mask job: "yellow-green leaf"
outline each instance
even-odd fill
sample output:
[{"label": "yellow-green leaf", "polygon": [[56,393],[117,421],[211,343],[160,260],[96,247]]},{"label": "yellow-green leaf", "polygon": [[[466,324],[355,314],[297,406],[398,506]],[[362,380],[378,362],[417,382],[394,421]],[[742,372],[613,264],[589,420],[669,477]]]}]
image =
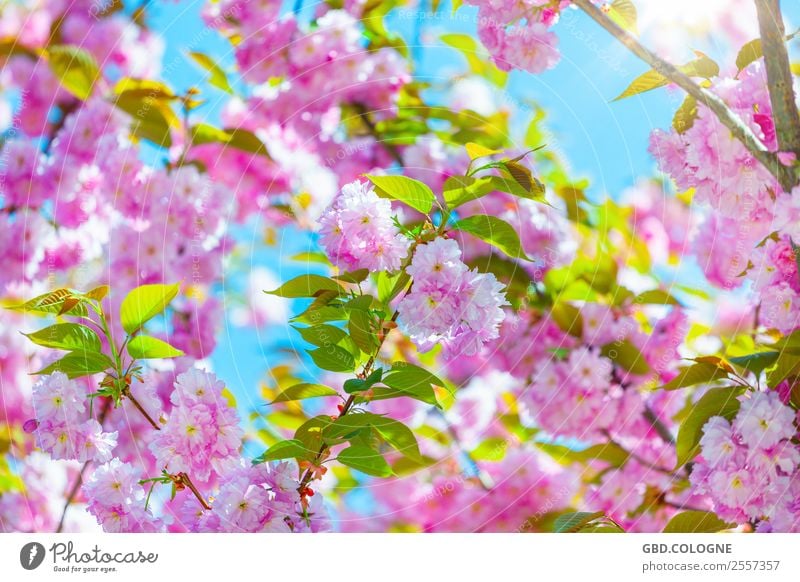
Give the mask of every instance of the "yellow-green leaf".
[{"label": "yellow-green leaf", "polygon": [[91,96],[94,87],[100,77],[100,70],[93,56],[86,51],[78,47],[69,45],[53,45],[46,50],[45,55],[51,70],[61,83],[63,87],[79,99],[86,100]]},{"label": "yellow-green leaf", "polygon": [[301,383],[290,387],[279,394],[271,403],[287,402],[319,397],[337,396],[338,392],[334,389],[325,385],[309,383]]},{"label": "yellow-green leaf", "polygon": [[229,94],[235,94],[223,69],[210,57],[204,53],[198,52],[188,52],[189,56],[198,64],[210,74],[208,81],[211,85]]},{"label": "yellow-green leaf", "polygon": [[182,356],[184,352],[157,338],[145,335],[137,335],[128,342],[127,349],[129,355],[135,359],[143,359],[172,358]]},{"label": "yellow-green leaf", "polygon": [[180,287],[179,283],[170,285],[160,284],[143,285],[134,289],[123,299],[120,309],[120,318],[122,327],[127,333],[131,334],[140,329],[143,324],[164,311],[177,294]]}]

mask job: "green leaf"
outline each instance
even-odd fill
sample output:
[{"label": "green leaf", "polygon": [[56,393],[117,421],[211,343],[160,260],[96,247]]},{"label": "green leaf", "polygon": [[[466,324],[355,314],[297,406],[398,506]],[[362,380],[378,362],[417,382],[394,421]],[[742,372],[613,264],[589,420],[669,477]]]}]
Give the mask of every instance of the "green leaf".
[{"label": "green leaf", "polygon": [[598,512],[573,512],[564,514],[560,516],[555,520],[553,528],[555,533],[574,533],[579,531],[585,526],[596,519],[604,517],[604,512],[600,511]]},{"label": "green leaf", "polygon": [[253,133],[247,130],[239,128],[221,129],[203,123],[199,123],[191,128],[191,141],[193,145],[199,145],[211,143],[217,143],[232,147],[239,150],[269,157],[268,150],[262,141]]},{"label": "green leaf", "polygon": [[518,197],[539,201],[543,201],[544,187],[540,182],[531,176],[532,191],[526,190],[515,179],[492,175],[478,178],[473,176],[451,176],[445,182],[443,188],[443,196],[449,208],[453,209],[467,202],[478,199],[492,192],[499,191],[509,193]]},{"label": "green leaf", "polygon": [[348,272],[333,276],[332,278],[336,280],[341,281],[348,283],[354,284],[358,284],[366,280],[369,275],[369,269],[359,269],[351,272]]},{"label": "green leaf", "polygon": [[671,305],[681,305],[679,301],[667,292],[659,289],[654,289],[652,290],[645,291],[636,296],[633,300],[633,304],[648,304]]},{"label": "green leaf", "polygon": [[469,158],[473,161],[476,159],[502,153],[502,150],[491,149],[484,146],[473,142],[469,142],[465,144],[465,148],[468,154]]},{"label": "green leaf", "polygon": [[337,345],[347,336],[346,332],[340,328],[327,324],[321,324],[309,327],[300,327],[292,326],[298,331],[305,341],[319,347],[323,347]]},{"label": "green leaf", "polygon": [[83,350],[75,350],[40,370],[34,373],[35,375],[48,374],[58,371],[62,372],[72,379],[103,372],[114,367],[114,365],[110,358],[104,354],[99,352]]},{"label": "green leaf", "polygon": [[285,283],[275,290],[271,291],[265,291],[265,293],[287,298],[296,298],[313,297],[317,295],[322,291],[333,291],[338,292],[342,291],[342,287],[339,283],[327,277],[314,274],[306,274],[297,277]]},{"label": "green leaf", "polygon": [[470,201],[478,199],[495,190],[491,184],[490,177],[477,178],[468,176],[450,176],[445,182],[443,186],[443,196],[446,203],[449,208],[454,209],[461,205]]},{"label": "green leaf", "polygon": [[340,463],[369,475],[380,477],[388,477],[392,475],[392,469],[380,453],[364,445],[352,445],[339,453],[337,459]]},{"label": "green leaf", "polygon": [[165,84],[161,82],[148,79],[139,79],[128,77],[124,77],[115,84],[114,93],[117,95],[125,94],[142,98],[146,98],[168,100],[174,100],[176,97],[172,90]]},{"label": "green leaf", "polygon": [[122,327],[127,333],[131,334],[139,330],[143,324],[164,311],[177,294],[180,287],[180,283],[170,285],[156,284],[144,285],[136,288],[129,292],[123,300],[120,309],[120,319]]},{"label": "green leaf", "polygon": [[145,335],[137,335],[128,342],[127,349],[129,355],[135,359],[175,358],[184,355],[184,352],[157,338]]},{"label": "green leaf", "polygon": [[535,446],[549,455],[555,460],[563,464],[570,464],[576,462],[583,463],[587,463],[591,461],[599,460],[607,463],[614,467],[621,467],[628,459],[630,455],[625,449],[614,443],[607,443],[594,445],[580,450],[576,450],[567,446],[541,442],[536,442]]},{"label": "green leaf", "polygon": [[773,351],[765,351],[743,356],[728,358],[732,364],[756,374],[760,374],[764,370],[774,365],[778,360],[781,352]]},{"label": "green leaf", "polygon": [[[667,85],[670,81],[655,70],[650,70],[636,78],[623,92],[612,101],[615,101]],[[709,79],[719,74],[719,66],[711,59],[706,55],[698,51],[694,51],[698,58],[677,68],[690,77],[700,77]]]},{"label": "green leaf", "polygon": [[[506,84],[507,77],[507,73],[500,70],[485,56],[486,50],[469,34],[452,33],[450,34],[445,34],[440,37],[444,43],[458,50],[464,56],[470,69],[473,73],[486,79],[496,85],[501,87]],[[453,3],[453,13],[461,3],[460,0]]]},{"label": "green leaf", "polygon": [[386,442],[401,454],[411,459],[420,463],[424,462],[420,453],[417,440],[410,428],[401,422],[390,418],[376,415],[370,415],[370,423]]},{"label": "green leaf", "polygon": [[379,368],[371,373],[368,377],[364,379],[356,378],[345,381],[343,387],[346,393],[351,394],[355,392],[362,392],[368,390],[382,379],[383,369]]},{"label": "green leaf", "polygon": [[800,375],[800,357],[790,352],[782,352],[779,356],[775,364],[774,368],[769,371],[767,375],[767,382],[770,387],[775,387],[787,378]]},{"label": "green leaf", "polygon": [[338,392],[334,389],[325,385],[309,383],[301,383],[290,387],[279,394],[271,403],[285,402],[320,397],[333,396],[337,396]]},{"label": "green leaf", "polygon": [[509,440],[501,437],[490,437],[479,444],[476,448],[471,451],[470,456],[477,461],[491,461],[496,462],[501,460],[505,457],[509,444]]},{"label": "green leaf", "polygon": [[168,101],[157,99],[147,96],[142,97],[137,93],[125,92],[117,96],[114,105],[131,116],[131,132],[135,137],[148,140],[159,147],[170,147],[172,143],[172,129],[179,127],[179,120],[170,106]]},{"label": "green leaf", "polygon": [[525,192],[534,192],[534,186],[539,193],[543,193],[543,188],[540,183],[536,182],[529,169],[515,161],[503,161],[501,163],[502,167]]},{"label": "green leaf", "polygon": [[89,52],[75,46],[65,45],[52,45],[46,51],[45,55],[51,70],[64,88],[78,98],[85,101],[91,96],[94,87],[100,78],[100,70],[94,58]]},{"label": "green leaf", "polygon": [[675,114],[672,121],[672,125],[677,133],[682,134],[693,126],[698,114],[697,100],[692,96],[688,94]]},{"label": "green leaf", "polygon": [[81,349],[92,352],[101,352],[101,342],[95,331],[84,325],[72,323],[58,323],[33,333],[23,334],[34,343],[41,346],[71,351]]},{"label": "green leaf", "polygon": [[385,272],[379,272],[376,276],[377,294],[380,302],[387,303],[396,297],[408,284],[410,277],[404,270],[396,274],[390,275]]},{"label": "green leaf", "polygon": [[736,58],[737,75],[750,64],[761,58],[763,54],[762,44],[760,39],[754,39],[743,45],[739,51]]},{"label": "green leaf", "polygon": [[713,513],[705,511],[691,510],[679,513],[672,517],[665,527],[662,533],[713,533],[732,528],[735,524],[727,523],[722,520]]},{"label": "green leaf", "polygon": [[550,312],[551,318],[563,332],[578,338],[582,337],[583,333],[583,321],[581,313],[579,309],[571,304],[563,301],[555,301]]},{"label": "green leaf", "polygon": [[322,369],[334,372],[352,372],[355,367],[355,360],[352,354],[339,346],[332,345],[323,347],[308,352],[317,366]]},{"label": "green leaf", "polygon": [[708,383],[719,379],[728,377],[728,373],[723,369],[713,364],[706,362],[699,362],[689,366],[680,368],[676,377],[660,388],[664,390],[673,390],[699,384]]},{"label": "green leaf", "polygon": [[330,415],[318,415],[302,423],[295,431],[294,438],[301,442],[311,459],[319,451],[323,444],[333,444],[332,442],[323,440],[323,431],[332,423]]},{"label": "green leaf", "polygon": [[634,374],[641,375],[646,374],[650,371],[650,367],[645,358],[637,347],[628,340],[623,340],[610,343],[602,347],[601,354],[610,359],[616,364],[622,368]]},{"label": "green leaf", "polygon": [[299,440],[293,439],[278,442],[272,446],[260,456],[253,460],[253,464],[258,464],[266,462],[290,458],[298,458],[302,459],[308,456],[310,452]]},{"label": "green leaf", "polygon": [[712,388],[702,396],[698,402],[693,405],[689,414],[681,424],[676,442],[677,469],[695,457],[699,451],[699,442],[702,435],[702,428],[712,416],[721,416],[729,420],[735,416],[741,406],[737,398],[743,393],[743,389],[730,387]]},{"label": "green leaf", "polygon": [[107,285],[101,285],[86,292],[84,296],[89,299],[98,301],[102,301],[106,297],[110,291],[110,287]]},{"label": "green leaf", "polygon": [[666,77],[654,70],[649,70],[638,77],[619,95],[611,101],[617,101],[635,95],[665,86],[669,83]]},{"label": "green leaf", "polygon": [[613,0],[609,6],[607,14],[609,18],[619,25],[623,29],[634,34],[638,34],[637,23],[637,10],[632,0]]},{"label": "green leaf", "polygon": [[432,387],[434,385],[445,387],[444,382],[434,375],[426,370],[415,365],[401,362],[396,362],[389,373],[385,375],[382,381],[385,385],[396,390],[406,393],[411,396],[435,406],[439,405]]},{"label": "green leaf", "polygon": [[373,328],[374,321],[372,316],[366,310],[351,310],[348,328],[351,337],[360,350],[367,354],[373,354],[377,347],[378,341]]},{"label": "green leaf", "polygon": [[522,249],[519,237],[513,227],[501,219],[486,215],[473,215],[460,220],[453,225],[454,229],[469,233],[500,250],[512,258],[519,258],[530,261]]},{"label": "green leaf", "polygon": [[9,306],[8,309],[25,313],[53,314],[82,316],[86,316],[88,313],[86,306],[80,301],[71,305],[67,304],[68,309],[64,312],[65,302],[71,299],[82,297],[79,292],[64,288],[61,288],[38,296],[21,305]]},{"label": "green leaf", "polygon": [[[737,76],[749,65],[759,59],[763,56],[763,49],[760,39],[754,39],[744,44],[739,51],[736,58]],[[787,35],[786,40],[787,42],[793,39],[800,31]]]},{"label": "green leaf", "polygon": [[233,96],[234,92],[223,69],[210,57],[204,53],[200,52],[188,52],[189,56],[204,69],[210,73],[208,80],[209,84]]},{"label": "green leaf", "polygon": [[435,201],[435,195],[428,186],[421,182],[404,176],[397,176],[387,175],[383,176],[373,175],[365,175],[375,186],[376,193],[381,197],[395,199],[424,214],[429,214]]}]

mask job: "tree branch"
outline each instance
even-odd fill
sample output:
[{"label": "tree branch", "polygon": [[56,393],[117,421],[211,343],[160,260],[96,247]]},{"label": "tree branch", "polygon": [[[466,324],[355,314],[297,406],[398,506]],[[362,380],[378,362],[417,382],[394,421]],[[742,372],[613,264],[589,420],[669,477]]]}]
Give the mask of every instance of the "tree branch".
[{"label": "tree branch", "polygon": [[785,40],[786,34],[780,8],[780,0],[755,0],[758,18],[762,50],[765,61],[769,92],[778,143],[780,151],[794,153],[800,155],[800,116],[797,109],[793,87],[793,79]]},{"label": "tree branch", "polygon": [[776,154],[770,151],[744,122],[724,102],[721,98],[698,84],[690,77],[668,62],[664,60],[638,42],[636,38],[619,26],[589,0],[572,0],[575,4],[596,22],[618,40],[635,55],[671,82],[679,86],[700,103],[706,105],[731,132],[765,168],[769,170],[787,192],[791,190],[797,182],[794,172],[780,163]]}]

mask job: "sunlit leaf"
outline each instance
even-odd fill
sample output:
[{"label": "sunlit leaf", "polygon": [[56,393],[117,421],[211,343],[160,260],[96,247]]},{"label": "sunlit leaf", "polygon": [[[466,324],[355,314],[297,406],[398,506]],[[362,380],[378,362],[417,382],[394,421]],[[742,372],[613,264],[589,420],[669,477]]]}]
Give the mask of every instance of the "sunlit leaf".
[{"label": "sunlit leaf", "polygon": [[96,332],[90,328],[80,324],[70,323],[58,323],[36,332],[24,335],[33,342],[41,346],[71,351],[81,349],[93,352],[101,352],[101,342]]},{"label": "sunlit leaf", "polygon": [[148,321],[157,315],[163,312],[176,296],[180,287],[179,283],[170,285],[160,284],[144,285],[136,288],[129,292],[123,300],[120,309],[120,321],[124,330],[130,334],[138,330]]},{"label": "sunlit leaf", "polygon": [[184,352],[157,338],[140,334],[130,340],[127,345],[127,350],[130,356],[136,359],[174,358],[184,355]]},{"label": "sunlit leaf", "polygon": [[290,387],[279,394],[271,403],[285,402],[320,397],[333,396],[337,396],[338,392],[334,389],[325,385],[309,383],[301,383]]},{"label": "sunlit leaf", "polygon": [[403,176],[386,175],[382,176],[374,175],[365,175],[375,186],[376,193],[381,197],[395,199],[424,214],[429,214],[435,201],[435,196],[429,187],[422,182]]},{"label": "sunlit leaf", "polygon": [[93,56],[87,51],[79,47],[68,45],[51,45],[46,49],[45,56],[52,72],[59,80],[64,88],[81,100],[87,100],[91,95],[94,87],[100,78],[100,70]]},{"label": "sunlit leaf", "polygon": [[208,80],[209,84],[233,96],[234,92],[229,82],[225,71],[209,56],[201,52],[188,52],[189,56],[204,69],[209,72],[209,76]]}]

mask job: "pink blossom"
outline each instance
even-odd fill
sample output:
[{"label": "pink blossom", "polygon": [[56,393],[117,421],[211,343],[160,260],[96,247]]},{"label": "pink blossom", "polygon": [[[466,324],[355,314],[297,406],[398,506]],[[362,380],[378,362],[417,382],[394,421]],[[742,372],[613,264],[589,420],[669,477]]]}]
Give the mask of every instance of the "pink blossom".
[{"label": "pink blossom", "polygon": [[400,233],[392,220],[392,211],[390,202],[377,196],[370,185],[357,181],[343,187],[340,194],[320,219],[321,244],[334,264],[345,271],[352,271],[364,268],[373,271],[393,271],[398,269],[408,250],[410,241]]},{"label": "pink blossom", "polygon": [[145,491],[139,483],[140,476],[132,466],[115,458],[96,469],[82,487],[84,493],[89,500],[88,510],[92,513],[107,532],[159,532],[163,526],[162,522],[145,509]]},{"label": "pink blossom", "polygon": [[172,473],[186,472],[200,482],[208,481],[214,474],[224,474],[226,468],[237,458],[243,432],[238,425],[238,415],[227,404],[222,394],[224,384],[211,373],[192,368],[178,376],[171,399],[173,406],[166,425],[158,433],[151,443],[150,448],[156,458],[158,465]]}]

